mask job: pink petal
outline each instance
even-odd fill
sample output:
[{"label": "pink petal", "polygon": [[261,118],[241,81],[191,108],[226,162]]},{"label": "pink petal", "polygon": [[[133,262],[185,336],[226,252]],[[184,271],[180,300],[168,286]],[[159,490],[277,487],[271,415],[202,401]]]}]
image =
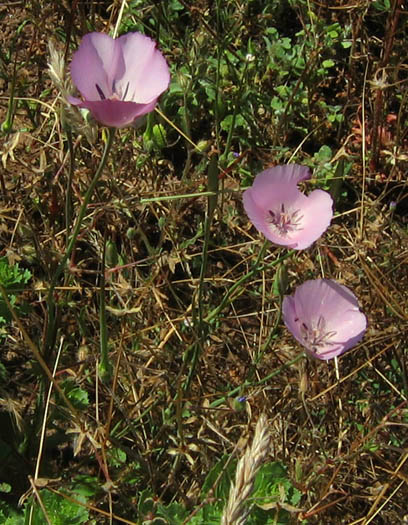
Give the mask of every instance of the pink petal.
[{"label": "pink petal", "polygon": [[268,170],[256,176],[253,185],[244,192],[244,194],[249,191],[251,192],[253,199],[257,206],[265,211],[272,208],[275,205],[279,205],[283,202],[295,201],[301,193],[297,187],[297,185],[281,179],[269,174],[269,170]]},{"label": "pink petal", "polygon": [[359,305],[356,296],[346,287],[330,279],[319,279],[308,281],[298,288],[296,294],[296,298],[301,297],[305,300],[307,294],[309,302],[308,309],[310,315],[320,315],[324,314],[328,320],[332,320],[336,323],[338,318],[341,319],[344,313],[352,309],[359,312]]},{"label": "pink petal", "polygon": [[[314,352],[309,348],[305,346],[303,338],[300,329],[303,322],[311,324],[310,319],[307,315],[305,320],[305,313],[304,309],[297,299],[296,301],[293,296],[285,296],[282,305],[282,311],[284,323],[287,328],[298,342],[303,346],[308,354],[316,358],[323,360],[327,360],[341,354],[344,350],[343,345],[339,344],[335,345],[331,344],[326,347],[320,349],[319,353]],[[298,290],[304,285],[302,285],[296,289]],[[308,281],[312,283],[316,281]]]},{"label": "pink petal", "polygon": [[[305,249],[321,236],[330,223],[332,216],[332,200],[329,194],[321,190],[316,190],[307,197],[298,190],[297,183],[310,177],[309,168],[298,165],[288,165],[286,166],[279,166],[264,171],[257,175],[252,186],[245,191],[243,197],[244,207],[250,219],[258,230],[274,243],[296,249]],[[298,211],[296,228],[282,233],[271,224],[269,210],[278,213],[282,205],[289,217],[294,211]]]},{"label": "pink petal", "polygon": [[148,103],[156,99],[161,93],[167,89],[170,81],[170,75],[167,63],[161,52],[156,49],[156,43],[150,38],[139,33],[129,33],[118,38],[117,41],[122,53],[125,65],[125,71],[123,76],[119,80],[118,84],[123,92],[127,89],[126,100],[132,100],[139,103]]},{"label": "pink petal", "polygon": [[328,360],[338,356],[342,354],[345,350],[343,346],[341,345],[333,346],[333,344],[329,345],[327,345],[327,347],[319,350],[319,353],[318,353],[306,348],[306,352],[313,357],[322,360]]},{"label": "pink petal", "polygon": [[341,342],[344,347],[344,351],[356,345],[362,338],[365,332],[367,325],[367,321],[366,317],[361,311],[351,310],[344,313],[341,323],[337,323],[337,332],[333,339],[335,341]]},{"label": "pink petal", "polygon": [[304,216],[304,221],[302,224],[302,230],[297,233],[300,234],[293,239],[297,241],[296,249],[304,249],[308,247],[322,235],[330,225],[333,215],[332,204],[333,206],[333,200],[328,192],[321,190],[314,190],[307,198],[302,205],[301,211]]},{"label": "pink petal", "polygon": [[80,106],[83,102],[83,100],[77,97],[71,96],[73,95],[68,95],[67,97],[67,101],[71,104]]},{"label": "pink petal", "polygon": [[95,85],[97,85],[107,99],[111,95],[113,79],[115,75],[124,73],[124,63],[120,53],[120,49],[109,35],[94,32],[84,36],[78,49],[74,55],[71,64],[71,75],[74,83],[85,99],[97,101],[101,100],[101,96]]},{"label": "pink petal", "polygon": [[279,183],[285,184],[289,183],[297,185],[299,182],[310,179],[311,174],[309,168],[302,165],[291,164],[287,165],[279,165],[272,168],[268,168],[256,176],[253,186],[261,185],[265,182],[264,179],[271,181],[272,179],[274,184]]},{"label": "pink petal", "polygon": [[[284,297],[282,308],[284,322],[288,329],[293,335],[306,349],[309,354],[320,359],[327,360],[339,355],[356,345],[364,335],[367,321],[365,315],[359,310],[358,301],[354,294],[346,287],[330,279],[308,280],[298,287],[293,296]],[[325,333],[333,333],[325,346],[320,346],[318,353],[312,348],[308,348],[302,336],[301,329],[303,323],[309,327],[316,327],[319,319],[323,317],[325,325]]]},{"label": "pink petal", "polygon": [[297,305],[295,301],[293,296],[285,296],[282,303],[282,314],[284,322],[287,328],[292,334],[298,342],[300,342],[303,346],[303,339],[301,336],[299,319],[301,318],[299,313],[297,311]]},{"label": "pink petal", "polygon": [[244,207],[247,214],[252,223],[260,232],[264,234],[267,239],[276,244],[290,247],[294,247],[293,236],[287,236],[279,235],[279,232],[275,232],[268,221],[268,210],[281,205],[282,201],[281,197],[283,194],[287,201],[291,201],[299,196],[304,197],[294,186],[285,186],[280,194],[281,195],[260,193],[252,187],[244,191],[243,196]]},{"label": "pink petal", "polygon": [[139,104],[132,102],[128,102],[116,100],[102,100],[100,101],[85,101],[78,105],[80,106],[89,109],[95,119],[102,124],[109,127],[115,127],[119,128],[127,126],[131,124],[139,117],[148,113],[154,109],[157,100],[154,100],[148,104]]}]

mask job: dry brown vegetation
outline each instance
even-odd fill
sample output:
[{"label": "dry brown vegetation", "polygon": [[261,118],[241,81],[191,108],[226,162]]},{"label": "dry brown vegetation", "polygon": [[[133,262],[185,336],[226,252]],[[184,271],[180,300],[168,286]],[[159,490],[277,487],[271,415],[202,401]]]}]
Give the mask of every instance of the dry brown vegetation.
[{"label": "dry brown vegetation", "polygon": [[[282,503],[293,523],[399,524],[408,516],[408,415],[407,334],[408,330],[407,55],[407,12],[402,2],[392,0],[387,10],[376,9],[372,2],[289,2],[292,7],[265,14],[260,2],[227,1],[223,7],[236,39],[224,47],[237,53],[250,40],[262,42],[260,31],[270,23],[289,36],[292,16],[298,29],[309,25],[308,39],[316,39],[315,54],[323,48],[309,22],[350,26],[350,47],[325,83],[305,73],[299,82],[310,82],[308,134],[295,110],[296,90],[278,118],[261,100],[254,110],[259,119],[242,144],[238,127],[231,146],[242,155],[231,166],[222,155],[228,133],[215,133],[215,117],[199,97],[197,105],[183,95],[161,106],[167,117],[206,150],[200,154],[166,122],[154,117],[167,128],[166,147],[148,147],[141,130],[119,130],[110,159],[89,208],[71,261],[56,290],[59,329],[53,353],[45,357],[49,368],[62,388],[77,388],[88,395],[87,404],[70,413],[55,390],[47,402],[48,383],[22,330],[41,353],[47,328],[46,296],[50,279],[66,247],[65,199],[70,160],[62,98],[47,74],[50,39],[69,60],[82,35],[90,30],[109,31],[118,19],[122,2],[50,2],[35,0],[0,4],[2,43],[0,54],[0,122],[5,122],[14,86],[13,126],[1,135],[0,255],[32,272],[32,279],[18,298],[18,305],[29,304],[29,310],[7,326],[1,343],[1,361],[7,372],[0,385],[0,447],[11,452],[0,468],[0,481],[13,487],[3,500],[14,505],[26,490],[47,478],[47,488],[61,490],[82,474],[98,479],[100,491],[89,500],[93,518],[109,524],[109,515],[123,516],[130,523],[143,523],[137,509],[139,494],[149,487],[158,502],[178,501],[194,513],[206,475],[224,454],[242,457],[261,415],[266,418],[271,445],[264,461],[278,461],[287,467],[289,482],[303,494],[296,509]],[[263,241],[243,213],[241,189],[263,167],[293,160],[320,169],[315,154],[326,143],[334,154],[327,164],[335,178],[315,177],[309,187],[326,185],[336,196],[337,213],[328,232],[308,250],[289,255],[282,264],[288,276],[288,291],[309,278],[331,277],[353,289],[369,321],[363,342],[336,361],[319,362],[300,357],[301,349],[281,323],[274,262],[288,252],[269,245],[259,270],[253,272]],[[125,9],[122,22],[137,20],[160,43],[176,79],[186,62],[194,59],[200,72],[219,28],[213,2],[183,2],[168,27],[160,17],[172,11],[162,3],[147,2],[132,18]],[[102,154],[105,131],[97,125],[86,131],[66,113],[75,161],[72,191],[75,214]],[[207,269],[198,304],[203,245],[202,226],[208,203],[205,197],[145,201],[141,199],[206,192],[208,166],[214,154],[219,161],[220,193],[211,226]],[[103,273],[112,377],[105,384],[98,378],[100,287]],[[247,88],[267,98],[275,95],[275,71],[263,72],[259,61]],[[342,122],[325,121],[321,100],[341,106]],[[221,89],[227,105],[239,100],[239,90],[226,80]],[[217,309],[234,284],[251,271],[249,278]],[[318,60],[311,50],[305,71],[316,69]],[[179,118],[179,108],[190,104],[188,123]],[[200,308],[205,321],[198,329]],[[194,46],[194,58],[185,51]]]}]

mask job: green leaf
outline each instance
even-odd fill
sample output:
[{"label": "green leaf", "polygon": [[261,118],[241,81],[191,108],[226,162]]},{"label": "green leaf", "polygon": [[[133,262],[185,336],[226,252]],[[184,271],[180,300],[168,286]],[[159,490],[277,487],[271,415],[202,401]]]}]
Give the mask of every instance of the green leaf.
[{"label": "green leaf", "polygon": [[[47,490],[41,490],[40,495],[41,499],[51,523],[54,525],[79,525],[85,523],[89,520],[89,515],[88,510],[84,507],[74,503],[58,495]],[[36,501],[32,502],[33,508],[33,516],[32,525],[44,525],[45,522],[44,513]],[[30,513],[30,505],[27,505],[25,514],[27,518]],[[81,502],[85,503],[86,499],[78,495],[76,499]]]},{"label": "green leaf", "polygon": [[12,291],[16,288],[20,288],[30,280],[31,276],[31,272],[27,269],[21,269],[17,263],[11,266],[9,265],[7,257],[0,257],[0,283],[8,292]]},{"label": "green leaf", "polygon": [[127,458],[127,456],[125,452],[118,448],[114,448],[109,450],[109,458],[110,464],[111,464],[115,467],[123,467],[126,462]]},{"label": "green leaf", "polygon": [[166,131],[163,125],[161,124],[157,124],[153,126],[153,139],[155,143],[156,147],[160,149],[165,147],[167,143],[167,136]]},{"label": "green leaf", "polygon": [[193,516],[188,522],[189,525],[219,525],[220,523],[223,510],[223,506],[219,505],[217,506],[212,503],[203,506],[198,513]]},{"label": "green leaf", "polygon": [[253,495],[254,502],[260,504],[260,505],[277,502],[287,502],[293,505],[298,504],[301,498],[301,494],[299,490],[294,488],[287,476],[287,471],[285,466],[279,462],[272,463],[269,463],[263,466],[258,473],[255,480]]},{"label": "green leaf", "polygon": [[[0,382],[6,382],[8,375],[6,367],[0,362]],[[1,323],[1,317],[0,319],[0,325]]]},{"label": "green leaf", "polygon": [[233,460],[228,463],[229,455],[224,455],[209,472],[202,487],[201,495],[201,499],[204,500],[208,493],[213,487],[219,476],[220,477],[214,491],[214,497],[219,500],[226,501],[228,497],[231,480],[234,479],[236,466],[236,460]]},{"label": "green leaf", "polygon": [[169,506],[164,506],[159,503],[157,507],[157,514],[162,517],[166,519],[169,525],[181,525],[185,519],[190,513],[181,505],[175,502],[168,505]]},{"label": "green leaf", "polygon": [[143,519],[147,515],[154,510],[154,506],[153,495],[150,489],[144,489],[140,494],[138,504],[138,511],[139,519]]},{"label": "green leaf", "polygon": [[24,525],[24,519],[23,515],[18,513],[10,506],[6,503],[0,500],[0,523],[3,525]]},{"label": "green leaf", "polygon": [[335,63],[332,59],[328,59],[323,61],[322,66],[326,69],[328,69],[334,66],[335,64]]},{"label": "green leaf", "polygon": [[246,525],[289,525],[291,522],[289,513],[283,510],[275,509],[267,511],[257,507],[254,507],[251,511],[249,516],[246,522]]},{"label": "green leaf", "polygon": [[[229,114],[221,123],[221,129],[228,132],[233,122],[233,115]],[[246,122],[242,115],[237,114],[235,120],[235,128],[239,128],[240,127],[242,128],[246,126]]]},{"label": "green leaf", "polygon": [[319,163],[324,164],[328,162],[332,159],[333,154],[331,149],[329,146],[323,145],[319,150],[314,156],[318,161]]},{"label": "green leaf", "polygon": [[74,407],[80,410],[82,410],[88,407],[89,403],[88,393],[77,385],[72,379],[67,379],[61,385],[67,397]]},{"label": "green leaf", "polygon": [[83,498],[87,499],[93,497],[98,494],[101,490],[99,481],[97,477],[90,476],[86,475],[77,475],[73,481],[71,488],[72,492],[78,495]]},{"label": "green leaf", "polygon": [[0,484],[0,492],[5,493],[10,493],[12,489],[11,485],[5,482],[1,483]]}]

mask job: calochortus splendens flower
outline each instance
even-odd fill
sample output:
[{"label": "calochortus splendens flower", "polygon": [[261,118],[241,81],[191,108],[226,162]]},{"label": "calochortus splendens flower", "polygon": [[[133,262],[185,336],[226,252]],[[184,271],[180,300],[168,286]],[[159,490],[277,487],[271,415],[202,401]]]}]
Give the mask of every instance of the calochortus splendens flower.
[{"label": "calochortus splendens flower", "polygon": [[169,69],[166,61],[153,40],[139,33],[129,33],[114,39],[106,34],[93,32],[84,36],[78,49],[74,54],[71,64],[71,75],[73,82],[82,96],[82,100],[75,97],[69,97],[69,102],[82,108],[88,109],[96,120],[105,126],[120,128],[133,124],[144,115],[153,110],[161,93],[167,89],[170,79]]},{"label": "calochortus splendens flower", "polygon": [[310,178],[310,170],[306,167],[294,164],[274,167],[266,170],[257,175],[252,186],[243,193],[243,201],[245,210],[252,223],[268,239],[276,244],[299,250],[307,248],[322,235],[329,225],[333,216],[331,196],[327,192],[318,189],[313,191],[307,196],[299,190],[298,183]]},{"label": "calochortus splendens flower", "polygon": [[358,301],[354,294],[347,288],[330,279],[318,279],[316,280],[308,280],[298,287],[293,296],[285,296],[282,304],[283,319],[286,326],[298,342],[304,346],[307,353],[321,360],[327,360],[340,355],[354,346],[362,339],[366,328],[366,317],[359,309]]}]

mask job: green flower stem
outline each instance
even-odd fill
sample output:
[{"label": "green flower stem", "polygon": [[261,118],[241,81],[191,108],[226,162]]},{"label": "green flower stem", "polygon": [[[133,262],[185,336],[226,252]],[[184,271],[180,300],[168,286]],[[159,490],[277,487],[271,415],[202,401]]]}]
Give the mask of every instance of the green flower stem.
[{"label": "green flower stem", "polygon": [[222,160],[227,159],[229,152],[230,152],[233,135],[235,128],[236,119],[238,112],[241,108],[241,98],[244,90],[246,86],[245,79],[247,73],[248,67],[248,61],[246,61],[243,72],[241,77],[239,86],[234,103],[234,109],[232,117],[231,125],[229,129],[225,147],[224,152],[222,156]]},{"label": "green flower stem", "polygon": [[[193,326],[198,326],[197,335],[197,341],[185,352],[184,359],[189,365],[189,371],[187,379],[183,386],[183,391],[186,392],[190,385],[206,338],[208,334],[208,329],[207,324],[204,319],[203,309],[204,303],[203,297],[204,293],[204,282],[207,271],[208,261],[208,252],[211,227],[217,203],[219,182],[218,173],[218,159],[214,154],[210,161],[208,172],[208,178],[207,189],[209,193],[207,201],[207,211],[204,223],[204,240],[198,290],[197,307],[193,309]],[[197,318],[197,309],[198,311],[198,321]]]},{"label": "green flower stem", "polygon": [[66,264],[72,253],[84,219],[87,209],[89,203],[99,179],[107,162],[108,156],[112,146],[115,133],[115,128],[109,128],[108,132],[108,136],[102,158],[85,196],[79,211],[75,226],[64,255],[59,263],[57,268],[51,280],[47,298],[48,316],[48,321],[44,355],[48,356],[51,354],[54,344],[56,333],[56,307],[54,297],[54,291],[59,278],[63,272]]},{"label": "green flower stem", "polygon": [[143,204],[151,202],[157,202],[174,200],[178,200],[187,198],[206,197],[215,196],[217,193],[210,191],[206,191],[204,192],[193,193],[165,196],[160,197],[144,198],[140,199],[140,203]]},{"label": "green flower stem", "polygon": [[105,235],[101,270],[100,293],[99,310],[100,332],[100,341],[101,359],[99,365],[99,374],[101,379],[104,384],[108,383],[112,377],[113,369],[112,365],[109,360],[108,351],[108,341],[106,317],[105,285],[105,264],[106,242],[106,233]]},{"label": "green flower stem", "polygon": [[211,158],[208,173],[208,191],[211,195],[208,196],[207,212],[204,227],[204,242],[202,260],[199,282],[198,304],[200,324],[201,326],[203,319],[203,296],[204,280],[206,275],[208,263],[208,252],[211,227],[217,203],[219,185],[218,170],[218,163],[217,158],[215,155]]},{"label": "green flower stem", "polygon": [[280,296],[279,299],[279,310],[276,316],[276,318],[273,326],[266,340],[263,344],[260,351],[256,356],[255,361],[255,366],[262,360],[266,350],[270,345],[273,338],[274,337],[280,323],[282,316],[282,296]]},{"label": "green flower stem", "polygon": [[66,240],[67,246],[69,239],[69,229],[71,225],[72,217],[72,183],[74,171],[75,163],[74,149],[73,145],[72,134],[71,128],[66,124],[66,133],[68,145],[70,161],[66,192],[65,208],[66,234]]},{"label": "green flower stem", "polygon": [[12,81],[11,83],[10,94],[7,112],[6,119],[1,126],[1,131],[6,134],[11,133],[12,129],[15,111],[15,106],[14,102],[15,98],[15,90],[17,71],[17,66],[18,60],[17,56],[18,54],[16,50],[14,62],[13,71]]},{"label": "green flower stem", "polygon": [[223,298],[220,304],[213,310],[209,313],[205,319],[205,322],[209,323],[214,320],[218,314],[229,302],[231,297],[237,289],[241,287],[243,283],[252,277],[259,272],[267,269],[272,268],[291,256],[295,252],[292,250],[288,251],[287,253],[271,263],[261,266],[259,264],[265,253],[266,249],[268,245],[268,241],[265,241],[260,251],[257,259],[254,265],[253,269],[239,279],[228,291]]}]

